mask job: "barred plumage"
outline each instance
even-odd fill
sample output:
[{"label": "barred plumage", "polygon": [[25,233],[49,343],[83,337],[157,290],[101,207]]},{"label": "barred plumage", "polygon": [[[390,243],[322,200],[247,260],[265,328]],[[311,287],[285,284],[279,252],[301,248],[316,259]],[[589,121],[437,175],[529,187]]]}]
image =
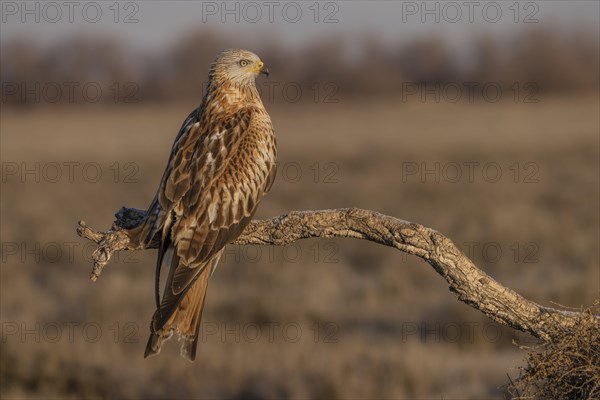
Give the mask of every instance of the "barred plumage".
[{"label": "barred plumage", "polygon": [[[145,357],[158,353],[164,341],[176,331],[185,339],[181,354],[192,361],[195,357],[201,315],[208,281],[217,264],[224,246],[236,239],[251,220],[260,199],[270,189],[276,173],[275,157],[276,153],[275,138],[270,118],[263,105],[255,85],[255,78],[261,73],[269,73],[255,54],[244,50],[227,50],[218,55],[211,67],[207,89],[200,106],[186,118],[175,140],[169,160],[156,195],[147,211],[144,223],[130,233],[133,239],[146,246],[153,241],[160,241],[157,263],[157,309],[151,322],[151,333],[145,352]],[[158,281],[161,265],[170,268],[162,300],[159,304]]]}]

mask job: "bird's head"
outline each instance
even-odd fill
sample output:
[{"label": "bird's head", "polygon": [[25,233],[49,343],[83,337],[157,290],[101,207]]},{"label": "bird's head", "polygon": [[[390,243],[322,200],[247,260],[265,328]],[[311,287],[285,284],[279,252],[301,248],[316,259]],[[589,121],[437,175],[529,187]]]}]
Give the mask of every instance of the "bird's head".
[{"label": "bird's head", "polygon": [[235,49],[228,49],[220,53],[216,58],[211,66],[211,79],[214,79],[221,83],[229,83],[242,86],[249,85],[253,85],[257,76],[263,74],[268,76],[269,72],[264,64],[257,55],[247,50]]}]

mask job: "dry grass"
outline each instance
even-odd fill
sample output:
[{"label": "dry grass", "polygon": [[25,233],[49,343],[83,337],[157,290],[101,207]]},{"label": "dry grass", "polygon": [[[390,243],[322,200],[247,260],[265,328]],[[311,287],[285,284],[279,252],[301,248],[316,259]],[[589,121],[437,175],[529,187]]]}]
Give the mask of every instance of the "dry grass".
[{"label": "dry grass", "polygon": [[513,399],[535,399],[580,400],[596,399],[600,398],[600,330],[598,330],[598,301],[595,308],[590,308],[581,312],[577,325],[574,329],[563,329],[556,334],[557,339],[540,347],[523,347],[528,353],[525,367],[521,368],[521,373],[515,384],[514,382],[508,390],[514,395]]},{"label": "dry grass", "polygon": [[[2,162],[98,162],[105,173],[97,183],[84,182],[78,174],[72,183],[65,178],[56,183],[11,177],[1,184],[2,243],[50,244],[76,243],[74,257],[55,260],[51,254],[6,254],[0,271],[2,332],[0,374],[1,398],[71,398],[92,397],[123,398],[503,398],[507,370],[521,363],[522,354],[511,344],[514,339],[523,344],[528,338],[491,323],[452,296],[443,280],[426,265],[372,244],[346,240],[301,242],[298,249],[263,251],[259,259],[234,247],[214,275],[208,293],[204,321],[218,327],[260,325],[263,335],[258,342],[219,333],[208,335],[200,345],[195,365],[179,358],[177,343],[169,343],[159,357],[144,361],[142,356],[153,308],[154,252],[138,253],[110,264],[96,284],[89,283],[90,265],[73,230],[79,217],[97,228],[109,227],[112,215],[120,206],[145,207],[154,193],[177,127],[192,105],[140,105],[40,108],[29,111],[2,107]],[[277,131],[280,165],[299,164],[303,175],[296,181],[280,172],[271,193],[262,201],[258,217],[269,217],[294,209],[358,206],[419,222],[440,230],[466,250],[468,242],[480,242],[472,257],[479,266],[502,283],[547,306],[552,301],[576,307],[597,298],[599,272],[598,98],[543,98],[539,104],[453,104],[385,102],[322,104],[268,104]],[[471,162],[498,162],[504,175],[498,183],[487,183],[477,175],[474,183],[402,179],[403,162]],[[510,165],[534,162],[539,166],[538,183],[514,182]],[[268,323],[299,324],[303,334],[297,342],[286,340],[278,329],[272,342],[268,341]],[[139,168],[136,183],[114,182],[110,165],[134,162]],[[37,340],[34,333],[23,335],[22,327],[35,330],[36,321],[48,329],[54,323],[62,326],[62,338],[51,342],[49,330]],[[84,339],[83,326],[97,323],[103,331],[98,342]],[[503,255],[495,261],[481,253],[483,244],[499,244]],[[324,181],[324,166],[331,161],[338,167],[334,182]],[[336,342],[323,341],[325,326],[334,326]],[[67,323],[76,323],[74,339],[69,341]],[[313,165],[318,161],[322,173],[315,181]],[[458,326],[460,338],[442,330]],[[320,338],[314,339],[314,323],[320,324]],[[16,334],[6,330],[16,323],[20,330]]]}]

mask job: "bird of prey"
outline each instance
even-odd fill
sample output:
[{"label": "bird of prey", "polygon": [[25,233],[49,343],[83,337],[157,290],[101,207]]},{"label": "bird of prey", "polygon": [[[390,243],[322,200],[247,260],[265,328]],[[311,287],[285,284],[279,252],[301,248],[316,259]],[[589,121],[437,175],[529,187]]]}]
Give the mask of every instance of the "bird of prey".
[{"label": "bird of prey", "polygon": [[[159,353],[164,342],[177,332],[183,340],[181,355],[191,361],[195,359],[201,317],[209,279],[214,271],[224,247],[236,239],[251,220],[262,196],[269,191],[276,173],[276,143],[271,121],[257,91],[255,80],[260,73],[268,76],[268,70],[258,56],[246,50],[230,49],[219,53],[210,68],[208,85],[200,106],[189,114],[183,123],[173,145],[170,157],[157,192],[140,225],[129,232],[131,239],[142,247],[148,247],[152,243],[159,244],[156,277],[156,309],[150,327],[151,332],[145,351],[145,357]],[[160,299],[160,271],[163,266],[170,268],[162,299]]]}]

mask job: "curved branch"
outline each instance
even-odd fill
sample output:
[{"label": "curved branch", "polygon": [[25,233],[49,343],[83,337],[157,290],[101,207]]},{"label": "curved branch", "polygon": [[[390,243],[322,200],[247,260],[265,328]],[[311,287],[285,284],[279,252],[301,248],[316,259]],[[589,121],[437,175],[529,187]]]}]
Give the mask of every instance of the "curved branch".
[{"label": "curved branch", "polygon": [[[431,265],[449,283],[449,289],[457,295],[459,300],[482,312],[494,321],[532,335],[546,341],[551,341],[560,329],[571,329],[576,325],[578,313],[559,310],[542,306],[526,299],[507,287],[503,286],[479,269],[456,247],[452,241],[433,229],[368,210],[351,208],[345,209],[293,212],[263,221],[253,220],[234,243],[241,245],[255,244],[264,245],[286,245],[301,239],[316,237],[327,238],[342,237],[369,240],[420,257]],[[109,232],[98,232],[87,227],[83,221],[79,222],[78,235],[97,243],[100,247],[93,253],[94,267],[91,278],[95,282],[114,251],[140,249],[129,241],[127,230],[140,224],[145,212],[137,209],[123,208],[116,215],[117,219]],[[158,244],[154,243],[148,248],[156,248]]]}]

